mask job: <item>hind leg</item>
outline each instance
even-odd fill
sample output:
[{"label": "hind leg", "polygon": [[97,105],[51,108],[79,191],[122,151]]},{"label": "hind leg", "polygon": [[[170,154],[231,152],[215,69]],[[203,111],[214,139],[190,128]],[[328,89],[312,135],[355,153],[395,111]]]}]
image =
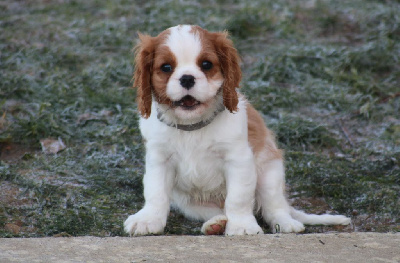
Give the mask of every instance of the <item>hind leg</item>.
[{"label": "hind leg", "polygon": [[178,208],[185,216],[191,219],[203,221],[207,221],[214,217],[219,215],[224,214],[224,212],[222,208],[215,203],[209,202],[205,203],[198,204],[194,203],[178,204],[174,203],[173,206]]},{"label": "hind leg", "polygon": [[294,219],[290,214],[291,208],[285,196],[285,189],[284,170],[283,159],[277,159],[269,160],[261,153],[256,160],[258,178],[257,185],[257,203],[261,206],[263,218],[270,226],[274,233],[278,231],[283,233],[294,232],[301,232],[305,230],[304,226],[301,222]]},{"label": "hind leg", "polygon": [[225,232],[226,225],[228,221],[228,218],[224,215],[223,214],[215,216],[204,223],[201,229],[201,232],[205,235],[223,235]]},{"label": "hind leg", "polygon": [[223,203],[211,202],[206,202],[208,203],[194,204],[196,203],[175,204],[176,208],[177,207],[184,213],[186,217],[197,220],[205,221],[200,231],[205,235],[221,235],[225,233],[225,228],[228,220],[224,213],[222,209]]}]

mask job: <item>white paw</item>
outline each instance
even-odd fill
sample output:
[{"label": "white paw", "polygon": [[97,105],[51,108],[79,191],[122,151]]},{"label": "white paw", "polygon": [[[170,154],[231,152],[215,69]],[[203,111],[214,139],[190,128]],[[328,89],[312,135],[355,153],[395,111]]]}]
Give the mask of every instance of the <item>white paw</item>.
[{"label": "white paw", "polygon": [[221,235],[225,233],[225,230],[228,219],[225,215],[218,215],[213,217],[204,223],[201,229],[201,232],[205,235]]},{"label": "white paw", "polygon": [[268,221],[273,233],[289,233],[293,232],[295,233],[304,231],[305,229],[304,224],[299,221],[295,219],[293,219],[289,213],[285,211],[278,211],[270,214],[267,220]]},{"label": "white paw", "polygon": [[256,220],[253,215],[252,217],[247,217],[240,219],[229,219],[226,226],[225,235],[229,236],[236,235],[250,235],[263,234],[263,231],[256,221]]},{"label": "white paw", "polygon": [[140,235],[155,234],[162,233],[166,224],[166,219],[161,218],[160,216],[148,210],[143,209],[134,215],[130,215],[124,223],[124,228],[127,233],[131,235]]},{"label": "white paw", "polygon": [[303,232],[305,229],[304,225],[300,222],[294,219],[290,218],[286,218],[286,219],[279,221],[274,222],[271,224],[272,232],[275,233],[290,233],[295,232],[293,233]]}]

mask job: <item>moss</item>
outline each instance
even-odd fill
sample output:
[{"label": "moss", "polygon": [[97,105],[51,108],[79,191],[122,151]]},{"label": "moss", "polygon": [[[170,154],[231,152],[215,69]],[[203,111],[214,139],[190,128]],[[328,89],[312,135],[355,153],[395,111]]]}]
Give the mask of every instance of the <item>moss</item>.
[{"label": "moss", "polygon": [[235,37],[240,38],[246,38],[263,33],[272,29],[273,25],[273,21],[269,20],[269,16],[265,13],[265,9],[247,7],[237,11],[235,15],[231,17],[231,18],[227,23],[226,29]]},{"label": "moss", "polygon": [[310,120],[308,120],[297,117],[284,116],[276,123],[269,126],[277,134],[277,138],[280,143],[283,144],[284,148],[292,150],[299,149],[308,150],[322,148],[320,147],[327,148],[333,147],[337,145],[337,143],[334,137],[327,128]]},{"label": "moss", "polygon": [[398,163],[399,154],[392,156],[382,156],[376,160],[370,160],[370,157],[363,156],[356,159],[333,158],[329,158],[319,155],[305,155],[299,152],[287,152],[287,178],[294,191],[298,193],[302,196],[314,196],[324,197],[335,210],[350,215],[355,211],[377,217],[399,218],[400,212],[398,204],[400,195],[399,180],[400,169]]}]

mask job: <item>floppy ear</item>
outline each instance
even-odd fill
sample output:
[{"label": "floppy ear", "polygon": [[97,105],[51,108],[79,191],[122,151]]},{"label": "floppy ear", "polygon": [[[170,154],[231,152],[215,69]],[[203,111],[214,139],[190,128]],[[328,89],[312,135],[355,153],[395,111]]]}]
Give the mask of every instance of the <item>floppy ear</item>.
[{"label": "floppy ear", "polygon": [[239,84],[241,80],[241,70],[239,65],[240,59],[237,50],[234,48],[233,43],[228,36],[229,35],[227,31],[216,33],[215,32],[216,36],[215,41],[214,40],[216,50],[220,61],[222,73],[224,78],[223,87],[222,85],[223,93],[223,99],[225,107],[231,112],[237,111],[238,99],[238,95],[235,88],[239,88]]},{"label": "floppy ear", "polygon": [[152,86],[151,79],[152,69],[154,57],[154,38],[148,35],[145,35],[138,33],[140,42],[136,47],[135,58],[134,85],[137,89],[137,105],[142,117],[147,118],[151,115],[152,92]]}]

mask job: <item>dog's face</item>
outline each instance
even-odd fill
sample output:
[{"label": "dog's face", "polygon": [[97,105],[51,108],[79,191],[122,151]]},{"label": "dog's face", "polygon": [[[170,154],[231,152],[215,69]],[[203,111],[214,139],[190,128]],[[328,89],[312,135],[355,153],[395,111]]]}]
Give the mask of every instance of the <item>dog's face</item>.
[{"label": "dog's face", "polygon": [[219,100],[223,102],[226,108],[231,111],[237,110],[238,98],[235,88],[238,88],[241,77],[238,55],[226,33],[213,33],[196,26],[177,26],[166,30],[156,37],[151,37],[147,35],[139,35],[141,41],[138,46],[135,63],[134,85],[138,88],[138,107],[143,117],[148,118],[151,113],[151,104],[153,100],[166,107],[179,119],[186,120],[200,117],[208,111],[217,106]]}]

